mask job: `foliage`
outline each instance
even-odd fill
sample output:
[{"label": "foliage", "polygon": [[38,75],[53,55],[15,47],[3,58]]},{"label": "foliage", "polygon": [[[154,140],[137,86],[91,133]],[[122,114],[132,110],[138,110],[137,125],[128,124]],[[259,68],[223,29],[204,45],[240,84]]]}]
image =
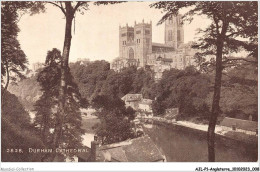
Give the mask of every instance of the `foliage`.
[{"label": "foliage", "polygon": [[[41,161],[41,153],[33,154],[35,153],[29,153],[29,148],[39,149],[44,147],[44,145],[36,133],[35,128],[31,125],[30,121],[30,117],[27,111],[23,107],[18,100],[16,96],[6,91],[5,95],[5,99],[2,103],[1,116],[1,146],[2,144],[1,151],[2,162],[30,162]],[[19,152],[13,153],[7,152],[8,148],[10,152],[11,147],[13,149],[22,149],[23,153],[17,153]]]},{"label": "foliage", "polygon": [[[211,55],[216,55],[215,68],[215,78],[213,100],[210,118],[209,120],[208,137],[208,141],[209,161],[215,161],[215,128],[218,117],[220,113],[220,105],[221,87],[222,71],[226,62],[241,60],[249,61],[243,58],[237,59],[230,58],[230,53],[237,53],[242,48],[251,51],[250,53],[256,57],[257,52],[258,36],[257,32],[258,28],[257,24],[258,14],[258,3],[254,1],[238,2],[229,1],[217,2],[198,1],[184,2],[179,1],[171,2],[162,1],[152,4],[151,7],[162,9],[167,12],[160,21],[159,23],[163,22],[174,15],[178,14],[181,9],[188,9],[182,19],[191,21],[195,15],[202,16],[206,16],[212,23],[204,30],[200,29],[199,32],[202,35],[193,47],[202,50],[196,55],[199,57],[203,57]],[[256,59],[251,62],[255,63],[258,60]],[[241,38],[247,39],[247,41],[241,40]]]},{"label": "foliage", "polygon": [[179,108],[179,111],[182,116],[200,116],[207,115],[208,111],[201,112],[200,110],[203,106],[207,106],[207,102],[205,100],[210,91],[210,86],[211,86],[209,78],[205,75],[200,73],[193,67],[187,67],[184,71],[173,69],[169,71],[165,71],[162,79],[158,83],[156,93],[157,91],[157,99],[153,104],[153,108],[155,115],[164,115],[164,110],[168,108]]},{"label": "foliage", "polygon": [[18,78],[19,79],[25,78],[24,72],[27,68],[27,64],[28,62],[25,54],[21,48],[17,37],[20,30],[17,23],[18,23],[21,17],[24,13],[29,12],[32,14],[38,13],[44,11],[44,7],[41,2],[19,2],[5,1],[1,3],[1,41],[1,80],[3,84],[3,77],[6,77],[5,84],[5,88],[6,90],[10,81],[16,82]]},{"label": "foliage", "polygon": [[258,106],[257,102],[258,98],[258,80],[257,75],[258,68],[254,65],[250,65],[245,62],[239,65],[234,68],[230,69],[229,71],[224,73],[222,91],[223,93],[221,97],[220,105],[223,112],[229,116],[232,117],[244,119],[249,119],[250,114],[255,122],[258,120],[258,114],[257,112]]},{"label": "foliage", "polygon": [[130,107],[126,108],[124,102],[119,98],[114,98],[109,96],[103,95],[99,96],[97,96],[93,101],[93,105],[100,113],[99,112],[99,117],[101,120],[101,124],[98,125],[97,134],[101,139],[102,140],[102,144],[109,144],[118,142],[123,141],[130,138],[134,138],[135,136],[133,131],[132,128],[133,127],[131,122],[135,117],[135,111]]},{"label": "foliage", "polygon": [[79,86],[81,95],[89,100],[90,100],[101,92],[102,84],[106,81],[107,77],[111,72],[110,70],[109,72],[109,63],[105,61],[97,61],[93,62],[88,63],[90,64],[85,65],[81,65],[80,62],[72,63],[70,64],[71,72],[74,77],[76,82]]},{"label": "foliage", "polygon": [[124,68],[121,72],[117,72],[110,70],[109,63],[105,61],[95,61],[85,65],[80,65],[79,63],[75,63],[70,65],[72,74],[74,76],[77,83],[79,85],[82,96],[86,98],[91,101],[98,95],[108,95],[114,97],[122,97],[126,94],[131,93],[143,93],[147,98],[155,96],[153,92],[149,87],[154,84],[154,79],[153,79],[151,71],[147,71],[143,69],[138,69],[138,71],[136,67]]},{"label": "foliage", "polygon": [[[35,125],[39,127],[39,132],[43,141],[46,145],[51,146],[53,139],[53,135],[56,129],[54,129],[60,119],[56,119],[60,117],[57,115],[58,111],[59,85],[61,77],[60,59],[61,57],[60,51],[57,49],[53,49],[52,51],[48,51],[47,55],[44,69],[39,73],[37,80],[41,84],[43,94],[42,95],[35,105],[36,116],[35,121]],[[80,109],[82,99],[78,89],[77,84],[73,80],[72,76],[69,71],[66,78],[67,88],[65,103],[65,114],[66,114],[62,120],[63,121],[61,141],[59,147],[64,148],[73,148],[82,146],[81,144],[83,131],[81,128],[81,116]],[[52,133],[51,130],[54,130]]]},{"label": "foliage", "polygon": [[24,76],[21,72],[25,70],[27,67],[26,68],[27,61],[26,56],[21,48],[18,39],[17,41],[17,37],[19,30],[17,23],[18,17],[17,9],[13,7],[13,3],[7,2],[2,2],[1,11],[1,41],[1,79],[3,84],[3,77],[7,76],[6,77],[6,84],[5,88],[6,90],[9,83],[9,81],[16,81],[17,77],[22,78],[24,78]]}]

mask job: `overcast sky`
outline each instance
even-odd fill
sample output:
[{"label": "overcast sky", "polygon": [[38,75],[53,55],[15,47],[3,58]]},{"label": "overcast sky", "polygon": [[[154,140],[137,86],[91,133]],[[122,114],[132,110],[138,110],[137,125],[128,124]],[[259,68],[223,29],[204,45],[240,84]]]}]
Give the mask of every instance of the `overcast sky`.
[{"label": "overcast sky", "polygon": [[[99,60],[104,59],[108,61],[111,61],[119,55],[119,25],[123,26],[127,24],[133,26],[135,19],[137,23],[144,21],[148,22],[152,21],[153,33],[153,42],[164,43],[164,24],[159,26],[156,25],[157,23],[163,15],[160,10],[148,7],[153,2],[128,2],[114,5],[98,6],[90,5],[88,12],[87,10],[83,16],[77,12],[75,26],[75,35],[72,31],[72,39],[70,57],[70,62],[75,61],[79,58],[88,58],[91,60]],[[62,50],[63,46],[65,26],[65,20],[62,12],[58,8],[51,5],[46,5],[47,9],[45,13],[38,14],[33,16],[24,15],[19,22],[19,26],[21,30],[18,37],[22,48],[27,56],[30,64],[37,62],[44,62],[48,50],[55,48]],[[197,18],[190,24],[184,24],[184,43],[194,40],[197,27],[198,28],[205,27],[207,23],[207,20],[202,18]],[[74,30],[74,25],[71,29]]]}]

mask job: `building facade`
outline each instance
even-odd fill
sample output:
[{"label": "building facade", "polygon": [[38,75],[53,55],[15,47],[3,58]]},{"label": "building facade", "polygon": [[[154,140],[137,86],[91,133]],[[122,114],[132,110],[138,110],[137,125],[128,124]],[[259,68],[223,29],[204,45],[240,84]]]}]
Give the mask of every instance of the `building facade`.
[{"label": "building facade", "polygon": [[[165,21],[165,27],[164,36],[165,42],[164,44],[152,42],[152,22],[148,23],[145,23],[144,20],[140,23],[135,23],[133,27],[127,25],[123,27],[119,26],[119,57],[114,60],[111,64],[110,68],[116,71],[119,71],[126,67],[132,66],[143,67],[150,67],[156,73],[158,66],[158,57],[163,59],[164,62],[166,58],[168,62],[171,61],[170,68],[184,69],[186,67],[194,64],[193,55],[194,57],[195,51],[191,48],[190,44],[184,44],[184,31],[183,26],[180,21],[181,17],[180,15],[170,18]],[[170,69],[167,66],[166,70]],[[160,76],[162,75],[158,74]]]}]

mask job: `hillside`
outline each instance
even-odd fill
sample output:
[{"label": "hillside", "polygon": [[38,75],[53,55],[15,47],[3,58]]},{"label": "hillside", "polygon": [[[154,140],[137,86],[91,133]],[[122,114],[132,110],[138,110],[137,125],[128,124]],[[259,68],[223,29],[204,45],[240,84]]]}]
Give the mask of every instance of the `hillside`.
[{"label": "hillside", "polygon": [[41,90],[39,83],[37,81],[37,75],[33,75],[33,76],[28,78],[21,81],[17,84],[10,84],[9,88],[8,86],[8,91],[18,97],[19,100],[27,110],[33,110],[33,104],[38,100],[42,93]]}]

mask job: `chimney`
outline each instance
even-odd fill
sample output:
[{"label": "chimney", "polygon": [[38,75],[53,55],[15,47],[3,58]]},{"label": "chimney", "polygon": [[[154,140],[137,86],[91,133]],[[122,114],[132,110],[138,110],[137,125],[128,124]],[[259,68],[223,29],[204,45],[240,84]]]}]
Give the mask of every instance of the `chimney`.
[{"label": "chimney", "polygon": [[97,152],[97,148],[99,144],[97,140],[97,136],[94,136],[94,141],[91,142],[91,162],[96,162],[96,158],[97,154],[96,156]]}]

